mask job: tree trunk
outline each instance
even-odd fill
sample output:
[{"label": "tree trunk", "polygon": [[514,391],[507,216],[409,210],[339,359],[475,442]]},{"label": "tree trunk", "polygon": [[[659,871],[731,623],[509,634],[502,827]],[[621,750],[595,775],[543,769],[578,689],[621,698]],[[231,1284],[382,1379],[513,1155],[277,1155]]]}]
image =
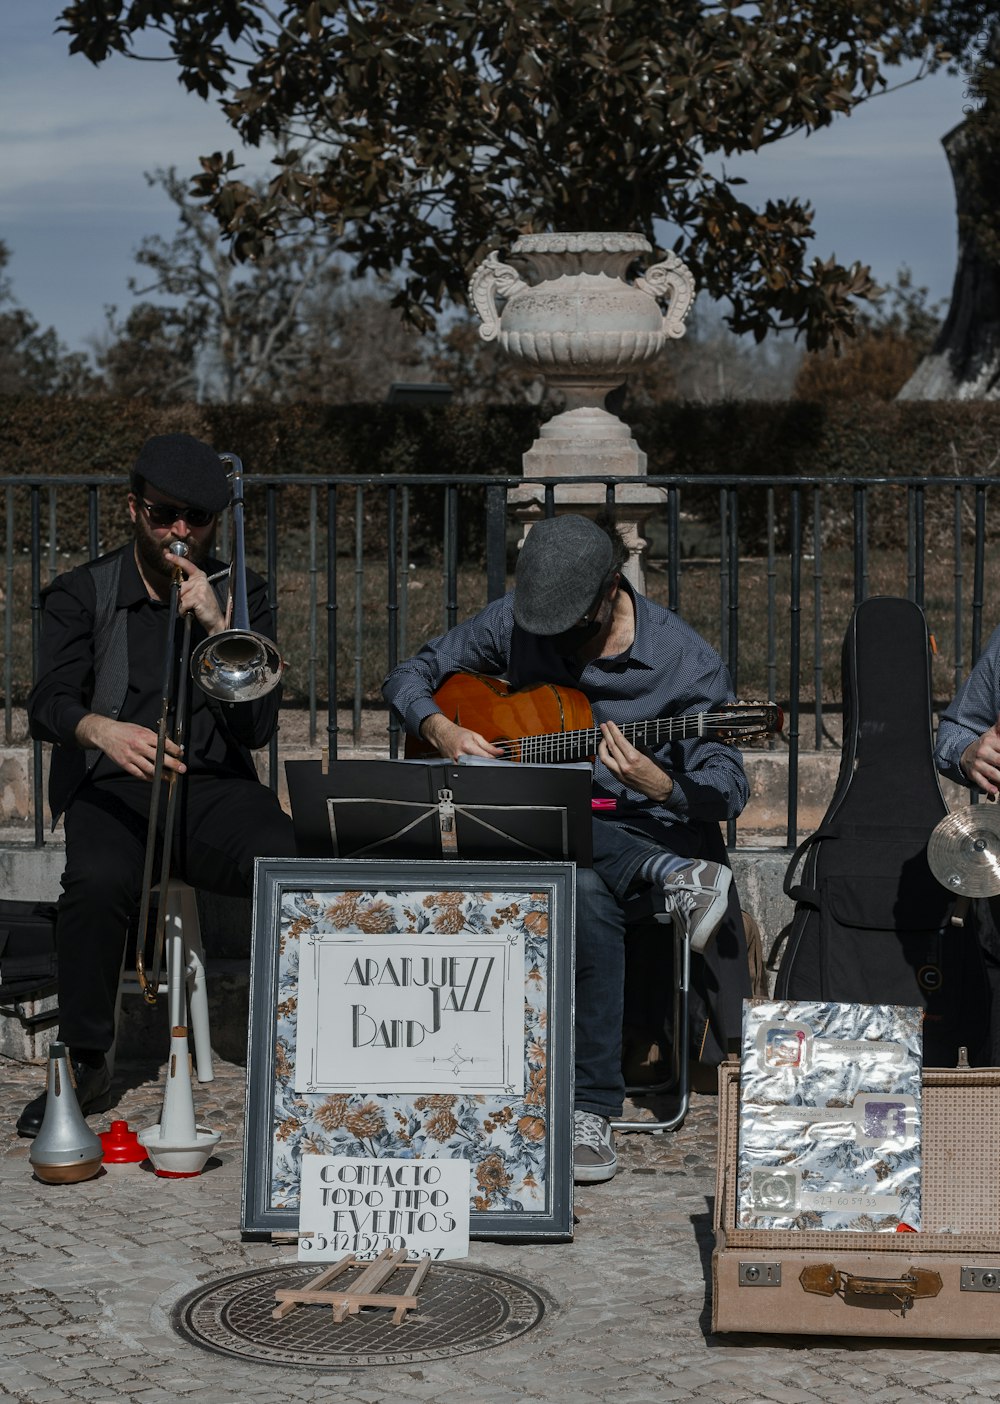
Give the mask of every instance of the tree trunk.
[{"label": "tree trunk", "polygon": [[[955,184],[957,213],[960,223],[958,262],[949,312],[932,349],[897,395],[898,400],[1000,400],[1000,266],[984,258],[973,235],[962,232],[962,218],[974,202],[981,203],[984,193],[975,190],[965,157],[967,147],[964,122],[942,139]],[[991,198],[1000,198],[994,190]]]}]

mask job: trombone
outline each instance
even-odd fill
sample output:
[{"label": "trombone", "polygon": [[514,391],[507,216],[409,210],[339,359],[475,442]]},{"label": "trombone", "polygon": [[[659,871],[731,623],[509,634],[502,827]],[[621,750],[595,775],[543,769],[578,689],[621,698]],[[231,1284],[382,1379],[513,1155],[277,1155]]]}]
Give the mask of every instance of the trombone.
[{"label": "trombone", "polygon": [[277,650],[269,638],[250,630],[245,563],[243,473],[241,460],[233,453],[223,453],[218,456],[231,464],[232,499],[231,503],[234,543],[225,631],[207,638],[195,649],[191,662],[192,679],[209,696],[225,702],[245,702],[257,700],[271,691],[281,679],[283,663]]},{"label": "trombone", "polygon": [[[172,740],[183,748],[187,709],[187,690],[183,683],[189,670],[193,681],[209,696],[225,702],[252,702],[268,694],[280,682],[284,664],[271,639],[250,629],[245,559],[243,473],[241,460],[233,453],[220,453],[219,458],[230,464],[232,488],[233,555],[224,630],[203,640],[190,655],[191,613],[185,613],[177,675],[179,681]],[[158,909],[149,974],[146,968],[146,935],[153,883],[152,876],[169,716],[173,704],[175,639],[180,589],[185,575],[179,565],[174,568],[170,597],[162,698],[153,775],[136,948],[136,974],[144,1000],[154,1006],[157,1000],[165,932],[167,883],[169,879],[177,792],[177,771],[169,772],[159,883],[161,898]],[[181,558],[189,554],[183,542],[175,542],[169,551]]]}]

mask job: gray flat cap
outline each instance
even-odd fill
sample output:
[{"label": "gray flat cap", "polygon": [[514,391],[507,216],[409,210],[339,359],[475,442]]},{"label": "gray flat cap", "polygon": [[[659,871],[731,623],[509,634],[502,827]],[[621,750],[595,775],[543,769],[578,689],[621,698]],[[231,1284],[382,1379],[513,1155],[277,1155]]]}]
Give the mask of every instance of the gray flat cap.
[{"label": "gray flat cap", "polygon": [[231,493],[226,467],[213,448],[190,435],[181,433],[156,435],[147,440],[140,451],[131,471],[133,486],[137,476],[161,492],[186,505],[218,513],[229,504]]},{"label": "gray flat cap", "polygon": [[614,547],[607,533],[587,517],[564,515],[538,522],[528,534],[517,560],[513,609],[515,622],[528,633],[544,636],[560,634],[577,623],[594,602],[613,565]]}]

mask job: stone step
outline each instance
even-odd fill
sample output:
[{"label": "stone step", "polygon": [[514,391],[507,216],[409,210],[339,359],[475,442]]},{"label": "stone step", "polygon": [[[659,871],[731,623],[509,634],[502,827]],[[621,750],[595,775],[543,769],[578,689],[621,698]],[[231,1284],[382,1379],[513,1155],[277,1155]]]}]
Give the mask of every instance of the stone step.
[{"label": "stone step", "polygon": [[[793,910],[781,887],[790,854],[786,844],[788,759],[786,751],[754,750],[743,753],[752,795],[738,826],[737,843],[731,859],[743,906],[758,922],[768,954]],[[201,893],[198,900],[206,949],[213,1043],[220,1055],[239,1062],[245,1056],[246,1020],[252,918],[251,903]],[[0,781],[6,807],[0,833],[0,894],[25,900],[55,900],[64,861],[61,833],[47,834],[43,847],[34,847],[29,803],[32,748],[24,745],[0,752]],[[832,795],[840,764],[839,750],[800,753],[797,842],[820,825]],[[124,1001],[119,1045],[120,1057],[141,1056],[151,1048],[170,1046],[164,1009],[150,1009],[140,999]],[[43,1059],[52,1033],[51,1025],[27,1030],[10,1017],[0,1019],[0,1052],[31,1061]],[[385,759],[386,748],[370,744],[342,749],[342,758]],[[967,792],[945,783],[946,797],[953,807],[967,804]],[[307,747],[286,752],[285,758],[317,759],[322,752]],[[282,784],[279,790],[287,809],[287,795]]]},{"label": "stone step", "polygon": [[[745,751],[744,760],[750,784],[750,800],[739,823],[740,830],[747,834],[784,836],[787,824],[788,756],[786,751]],[[33,833],[32,793],[34,757],[31,745],[0,747],[0,829],[16,835],[20,829],[27,837]],[[799,759],[798,827],[808,833],[819,824],[833,790],[839,766],[839,751],[832,750],[820,752],[801,752]],[[281,751],[277,790],[284,808],[289,808],[283,761],[322,758],[322,749],[303,747]],[[370,745],[341,747],[340,759],[386,759],[387,750]],[[269,777],[266,752],[257,756],[259,774],[264,782]],[[43,792],[47,784],[48,747],[43,748]],[[45,824],[48,828],[50,819],[46,805]]]},{"label": "stone step", "polygon": [[[213,1048],[226,1061],[241,1062],[245,1059],[252,927],[251,901],[199,893],[201,927],[207,953],[206,964]],[[773,840],[740,846],[729,855],[743,908],[754,917],[761,931],[766,956],[770,956],[779,935],[792,916],[793,906],[783,893],[783,881],[791,853],[780,842]],[[24,900],[55,901],[64,859],[61,841],[49,841],[42,849],[25,842],[4,842],[0,834],[0,893]],[[119,1058],[144,1058],[152,1052],[165,1056],[170,1044],[164,999],[152,1010],[139,998],[123,1000],[119,1036]],[[53,1022],[27,1027],[16,1017],[0,1015],[0,1053],[27,1062],[43,1062],[54,1031]],[[29,1008],[28,1014],[43,1013],[55,1003],[51,1000]]]},{"label": "stone step", "polygon": [[[750,786],[750,798],[737,827],[742,842],[771,838],[784,842],[787,830],[789,757],[786,750],[753,750],[744,752],[744,762]],[[33,753],[31,746],[0,747],[0,829],[14,839],[33,835],[32,799]],[[833,793],[839,771],[840,751],[832,748],[824,751],[801,751],[798,758],[798,795],[797,828],[801,836],[811,832],[820,825]],[[321,749],[305,747],[283,751],[279,765],[278,793],[285,810],[289,808],[283,761],[322,758]],[[386,759],[386,750],[372,745],[344,746],[340,753],[341,759]],[[945,781],[941,786],[951,807],[966,803],[966,791]],[[267,781],[267,756],[263,753],[258,756],[258,769],[263,781]],[[48,747],[43,750],[43,774],[47,777]],[[47,808],[45,822],[48,828],[49,818]]]},{"label": "stone step", "polygon": [[[213,1049],[227,1061],[245,1061],[252,924],[251,901],[199,893],[199,912],[204,943]],[[783,847],[775,844],[741,848],[730,855],[743,906],[756,918],[768,951],[792,912],[781,886],[789,855]],[[58,836],[37,849],[31,843],[6,840],[0,834],[0,892],[24,900],[51,901],[57,898],[65,851]],[[124,1060],[166,1054],[170,1042],[164,998],[152,1009],[139,997],[123,999],[119,1030],[118,1057]],[[0,1054],[31,1063],[43,1062],[54,1033],[54,1019],[26,1027],[16,1016],[0,1014]],[[51,1011],[55,1001],[51,999],[27,1008],[28,1017]]]}]

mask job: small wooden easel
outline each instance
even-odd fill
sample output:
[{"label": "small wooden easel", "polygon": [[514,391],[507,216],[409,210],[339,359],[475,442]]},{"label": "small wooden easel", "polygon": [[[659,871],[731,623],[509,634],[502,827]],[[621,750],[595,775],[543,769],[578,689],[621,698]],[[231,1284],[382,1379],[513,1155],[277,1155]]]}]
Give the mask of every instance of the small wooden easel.
[{"label": "small wooden easel", "polygon": [[403,1322],[406,1312],[417,1307],[417,1292],[429,1269],[432,1260],[428,1255],[418,1263],[403,1295],[382,1294],[377,1290],[406,1260],[406,1247],[393,1251],[388,1247],[368,1265],[349,1291],[327,1290],[327,1284],[351,1267],[359,1265],[355,1255],[349,1255],[331,1266],[300,1288],[277,1289],[274,1296],[278,1304],[272,1312],[273,1319],[283,1319],[299,1305],[315,1303],[332,1306],[334,1322],[340,1324],[348,1316],[357,1316],[365,1306],[394,1308],[393,1322],[398,1325]]}]

